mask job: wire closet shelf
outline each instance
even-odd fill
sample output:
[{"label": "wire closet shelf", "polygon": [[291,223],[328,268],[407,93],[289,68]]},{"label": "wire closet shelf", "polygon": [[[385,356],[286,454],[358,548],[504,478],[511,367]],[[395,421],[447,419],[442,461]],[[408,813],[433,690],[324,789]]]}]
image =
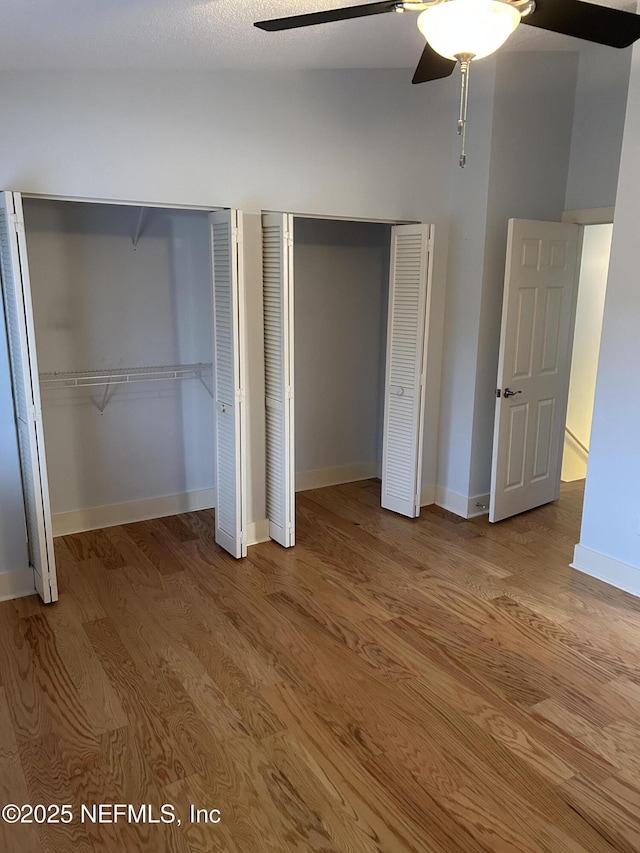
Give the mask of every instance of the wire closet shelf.
[{"label": "wire closet shelf", "polygon": [[44,389],[82,387],[86,388],[103,387],[104,393],[101,403],[93,401],[102,415],[111,397],[110,390],[115,385],[166,380],[198,379],[212,398],[214,393],[204,379],[212,375],[213,363],[195,363],[193,364],[163,365],[136,367],[123,367],[101,370],[73,371],[59,371],[39,374],[40,387]]},{"label": "wire closet shelf", "polygon": [[119,368],[103,370],[73,371],[63,372],[41,373],[39,377],[41,388],[65,387],[100,386],[136,382],[155,381],[173,379],[198,379],[212,374],[212,363],[197,363],[193,364],[167,365]]}]

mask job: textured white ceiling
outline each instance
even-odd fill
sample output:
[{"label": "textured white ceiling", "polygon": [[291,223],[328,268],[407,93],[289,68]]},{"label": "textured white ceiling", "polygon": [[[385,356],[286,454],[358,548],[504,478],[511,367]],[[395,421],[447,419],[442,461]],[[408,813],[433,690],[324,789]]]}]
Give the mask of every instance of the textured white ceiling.
[{"label": "textured white ceiling", "polygon": [[[118,69],[133,68],[194,69],[227,68],[414,68],[424,44],[415,24],[416,14],[389,14],[280,33],[266,33],[253,28],[253,21],[355,4],[358,0],[10,0],[0,0],[0,69]],[[575,50],[583,43],[521,24],[507,45],[509,49]],[[626,0],[610,0],[604,4],[627,8]]]}]

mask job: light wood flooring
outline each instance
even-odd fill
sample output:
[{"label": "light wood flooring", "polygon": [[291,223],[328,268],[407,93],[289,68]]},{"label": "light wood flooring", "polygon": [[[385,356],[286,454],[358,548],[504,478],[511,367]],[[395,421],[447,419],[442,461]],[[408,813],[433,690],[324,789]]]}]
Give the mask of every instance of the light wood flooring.
[{"label": "light wood flooring", "polygon": [[[0,852],[55,851],[293,853],[478,853],[484,851],[600,853],[640,850],[640,601],[567,568],[579,535],[582,485],[565,488],[559,502],[494,526],[484,518],[465,522],[433,506],[414,522],[379,509],[379,483],[368,481],[298,495],[298,545],[288,552],[271,542],[253,547],[247,560],[237,563],[214,546],[210,511],[64,537],[56,542],[62,594],[56,606],[43,607],[35,597],[0,604],[0,803],[72,804],[75,819],[69,825],[0,825]],[[150,804],[157,820],[161,804],[173,804],[182,825],[81,822],[80,805],[102,803]],[[221,811],[219,824],[190,823],[188,805]]]}]

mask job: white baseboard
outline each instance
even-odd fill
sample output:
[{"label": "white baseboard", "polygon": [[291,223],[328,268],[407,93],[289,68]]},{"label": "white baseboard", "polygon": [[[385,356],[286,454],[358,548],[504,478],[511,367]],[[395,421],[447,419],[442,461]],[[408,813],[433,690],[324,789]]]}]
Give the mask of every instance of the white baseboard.
[{"label": "white baseboard", "polygon": [[336,467],[296,472],[295,483],[296,491],[302,491],[368,479],[377,477],[377,463],[362,463]]},{"label": "white baseboard", "polygon": [[215,489],[204,489],[184,493],[90,508],[81,510],[54,514],[52,518],[53,536],[59,536],[172,515],[186,512],[212,508],[215,504]]},{"label": "white baseboard", "polygon": [[436,484],[423,484],[421,490],[421,499],[420,503],[421,507],[431,505],[436,503]]},{"label": "white baseboard", "polygon": [[435,503],[439,506],[463,518],[468,519],[477,517],[487,513],[489,505],[489,494],[468,497],[451,490],[437,485],[436,490]]},{"label": "white baseboard", "polygon": [[640,567],[627,564],[609,556],[577,544],[574,550],[574,558],[571,567],[577,570],[636,596],[640,596]]},{"label": "white baseboard", "polygon": [[441,486],[436,486],[436,504],[441,507],[463,518],[467,518],[468,502],[468,497]]},{"label": "white baseboard", "polygon": [[0,601],[9,600],[31,595],[36,592],[33,569],[29,567],[22,569],[0,573]]},{"label": "white baseboard", "polygon": [[269,531],[269,519],[263,519],[256,522],[249,522],[247,525],[247,545],[249,546],[268,541],[270,540]]}]

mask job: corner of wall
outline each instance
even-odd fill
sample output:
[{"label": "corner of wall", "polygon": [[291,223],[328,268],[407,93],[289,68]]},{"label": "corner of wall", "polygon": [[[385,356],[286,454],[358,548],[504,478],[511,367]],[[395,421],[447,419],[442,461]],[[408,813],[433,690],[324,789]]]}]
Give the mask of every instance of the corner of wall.
[{"label": "corner of wall", "polygon": [[607,555],[586,547],[581,544],[576,544],[574,551],[574,558],[571,567],[583,573],[636,596],[640,596],[640,568],[620,561]]},{"label": "corner of wall", "polygon": [[467,496],[437,485],[436,490],[435,504],[465,519],[472,519],[487,514],[489,510],[489,494],[485,494],[473,496]]}]

